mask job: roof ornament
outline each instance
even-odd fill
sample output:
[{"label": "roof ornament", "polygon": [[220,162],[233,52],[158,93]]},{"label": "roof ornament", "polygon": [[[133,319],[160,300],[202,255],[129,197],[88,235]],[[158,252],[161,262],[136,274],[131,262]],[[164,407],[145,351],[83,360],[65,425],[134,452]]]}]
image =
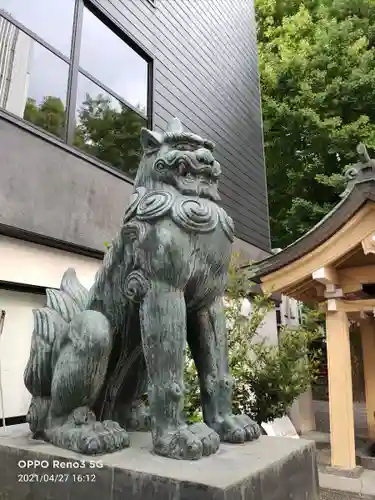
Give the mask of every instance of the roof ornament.
[{"label": "roof ornament", "polygon": [[366,145],[363,143],[359,143],[356,149],[359,159],[359,160],[356,164],[348,166],[345,170],[346,186],[345,190],[340,196],[343,198],[347,196],[352,190],[355,184],[373,179],[375,180],[375,160],[371,159],[367,151]]}]

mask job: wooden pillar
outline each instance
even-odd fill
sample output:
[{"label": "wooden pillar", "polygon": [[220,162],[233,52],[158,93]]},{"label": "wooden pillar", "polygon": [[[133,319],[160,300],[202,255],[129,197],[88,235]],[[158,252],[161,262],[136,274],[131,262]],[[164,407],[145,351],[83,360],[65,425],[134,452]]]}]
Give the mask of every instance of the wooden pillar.
[{"label": "wooden pillar", "polygon": [[365,386],[367,419],[369,436],[371,439],[375,439],[375,321],[373,317],[366,317],[360,321],[364,371]]},{"label": "wooden pillar", "polygon": [[344,469],[354,469],[356,465],[353,409],[352,376],[349,331],[349,325],[346,312],[342,311],[327,311],[326,320],[327,351],[328,365],[330,422],[331,442],[331,466]]}]

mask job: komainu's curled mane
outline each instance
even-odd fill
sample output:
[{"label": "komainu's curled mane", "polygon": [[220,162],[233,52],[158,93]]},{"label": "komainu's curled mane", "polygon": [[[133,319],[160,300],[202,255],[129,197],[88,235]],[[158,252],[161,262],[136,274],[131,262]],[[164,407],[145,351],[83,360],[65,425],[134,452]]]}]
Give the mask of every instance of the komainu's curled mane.
[{"label": "komainu's curled mane", "polygon": [[[135,182],[133,195],[124,216],[123,224],[106,255],[90,291],[85,290],[71,268],[64,274],[60,290],[47,290],[47,307],[34,311],[34,329],[30,356],[25,372],[25,384],[32,396],[28,419],[33,434],[59,446],[87,454],[107,453],[129,446],[128,430],[151,429],[155,453],[165,456],[183,459],[196,459],[216,452],[221,441],[239,443],[259,437],[260,429],[247,415],[232,415],[232,380],[229,373],[225,319],[222,300],[224,294],[234,232],[233,221],[219,205],[218,182],[221,170],[213,155],[214,144],[194,134],[184,132],[179,121],[174,118],[163,135],[143,128],[141,138],[144,152]],[[189,426],[184,422],[182,413],[184,393],[183,370],[186,341],[191,349],[199,374],[204,422]],[[142,403],[142,396],[148,391],[149,408]]]}]

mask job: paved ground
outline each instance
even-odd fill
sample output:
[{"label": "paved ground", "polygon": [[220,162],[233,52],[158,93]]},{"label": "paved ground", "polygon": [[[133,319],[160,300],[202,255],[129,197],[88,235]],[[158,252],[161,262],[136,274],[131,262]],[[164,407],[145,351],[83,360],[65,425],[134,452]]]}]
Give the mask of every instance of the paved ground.
[{"label": "paved ground", "polygon": [[[320,500],[375,500],[375,471],[365,470],[359,478],[350,478],[319,472],[319,478],[320,486],[322,490],[320,496]],[[330,457],[329,434],[320,432],[310,432],[302,436],[303,438],[316,441],[318,461],[319,465],[330,465]],[[357,446],[363,445],[363,440],[359,438],[357,441]]]},{"label": "paved ground", "polygon": [[361,498],[370,500],[375,500],[375,471],[365,470],[359,478],[350,478],[333,475],[320,472],[319,477],[320,486],[323,490],[321,494],[321,499],[327,500],[342,499],[349,500]]}]

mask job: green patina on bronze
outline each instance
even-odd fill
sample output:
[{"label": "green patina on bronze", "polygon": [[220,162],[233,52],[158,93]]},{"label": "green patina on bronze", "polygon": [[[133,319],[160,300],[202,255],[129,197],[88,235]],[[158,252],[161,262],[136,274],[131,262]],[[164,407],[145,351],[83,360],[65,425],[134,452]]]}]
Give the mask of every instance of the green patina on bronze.
[{"label": "green patina on bronze", "polygon": [[[214,144],[198,136],[183,131],[180,121],[174,118],[163,135],[143,128],[141,138],[144,152],[135,182],[132,198],[124,216],[123,225],[107,252],[90,291],[81,286],[72,268],[65,272],[59,291],[47,289],[47,307],[34,311],[34,329],[30,356],[25,372],[25,384],[32,396],[27,420],[34,435],[61,447],[87,454],[107,453],[129,446],[128,430],[151,429],[154,449],[158,455],[181,459],[196,459],[216,452],[221,441],[240,443],[258,438],[261,430],[247,415],[232,415],[232,380],[229,373],[225,317],[222,299],[225,289],[234,231],[232,220],[219,205],[218,182],[221,170],[213,155]],[[184,392],[183,372],[186,342],[190,346],[200,378],[202,408],[205,422],[187,426],[182,414]],[[148,391],[149,409],[142,402],[142,396]]]},{"label": "green patina on bronze", "polygon": [[375,178],[375,160],[371,159],[367,151],[365,144],[361,143],[357,147],[357,152],[359,157],[359,161],[354,165],[347,168],[345,170],[346,187],[344,191],[341,195],[341,198],[345,198],[350,194],[356,184],[366,182]]}]

